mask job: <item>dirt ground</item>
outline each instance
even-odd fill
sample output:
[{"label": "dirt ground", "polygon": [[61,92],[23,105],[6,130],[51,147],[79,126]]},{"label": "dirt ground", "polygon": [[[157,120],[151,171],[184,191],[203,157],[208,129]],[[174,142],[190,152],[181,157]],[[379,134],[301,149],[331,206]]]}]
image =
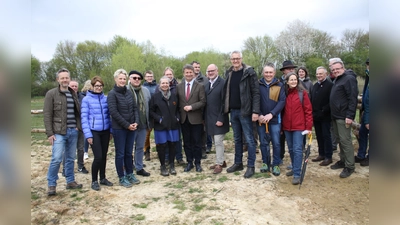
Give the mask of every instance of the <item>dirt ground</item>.
[{"label": "dirt ground", "polygon": [[[348,178],[344,179],[339,178],[340,170],[332,170],[328,167],[321,167],[317,163],[309,162],[305,179],[300,190],[298,185],[291,185],[291,177],[286,177],[286,167],[289,163],[289,154],[285,157],[280,176],[264,174],[259,173],[261,162],[261,153],[257,153],[256,175],[249,179],[242,178],[245,171],[227,174],[225,169],[221,174],[215,175],[207,168],[215,162],[215,154],[214,150],[209,154],[207,159],[202,161],[203,173],[198,173],[192,170],[188,173],[183,173],[183,167],[177,166],[177,176],[162,177],[159,173],[159,163],[155,152],[151,152],[152,161],[146,161],[146,170],[152,173],[150,177],[137,176],[142,183],[131,188],[126,188],[119,186],[114,163],[114,147],[111,146],[108,158],[106,175],[109,180],[114,183],[114,187],[103,187],[99,192],[90,189],[91,175],[76,173],[76,181],[83,184],[83,190],[65,190],[65,178],[59,173],[57,196],[47,197],[47,181],[46,176],[51,155],[51,147],[40,140],[31,140],[31,224],[216,224],[351,224],[369,224],[369,167],[361,167],[357,163],[355,173]],[[228,166],[232,164],[234,156],[232,142],[226,141],[226,159]],[[314,139],[310,159],[318,156],[316,143]],[[86,168],[90,170],[93,157],[90,151],[90,158],[85,163]],[[336,150],[333,157],[335,162],[339,158]],[[243,159],[247,159],[246,153]]]}]

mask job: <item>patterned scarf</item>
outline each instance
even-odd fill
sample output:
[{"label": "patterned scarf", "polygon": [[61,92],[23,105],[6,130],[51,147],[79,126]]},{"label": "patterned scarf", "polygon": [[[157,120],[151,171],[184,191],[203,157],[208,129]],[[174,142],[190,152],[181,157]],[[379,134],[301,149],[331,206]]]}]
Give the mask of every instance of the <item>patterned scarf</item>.
[{"label": "patterned scarf", "polygon": [[162,94],[162,95],[166,100],[170,100],[169,99],[171,95],[171,92],[169,88],[166,93],[162,90],[161,91],[161,87],[159,85],[159,90]]}]

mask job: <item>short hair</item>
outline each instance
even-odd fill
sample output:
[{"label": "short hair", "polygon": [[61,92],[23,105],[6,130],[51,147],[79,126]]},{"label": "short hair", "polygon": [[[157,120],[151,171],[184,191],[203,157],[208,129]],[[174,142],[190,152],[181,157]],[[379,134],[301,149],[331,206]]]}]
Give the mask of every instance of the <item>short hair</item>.
[{"label": "short hair", "polygon": [[234,51],[230,54],[230,56],[231,58],[233,54],[239,54],[241,59],[242,57],[242,53],[240,51],[236,50]]},{"label": "short hair", "polygon": [[91,85],[93,86],[97,83],[95,82],[100,82],[104,87],[104,83],[100,76],[94,76],[91,81]]},{"label": "short hair", "polygon": [[117,69],[119,70],[116,70],[114,74],[114,78],[116,78],[118,75],[123,74],[127,77],[127,73],[126,70],[122,69]]},{"label": "short hair", "polygon": [[310,76],[308,75],[308,71],[306,67],[302,66],[300,66],[297,71],[297,76],[300,69],[301,70],[305,71],[306,75],[304,76],[306,77]]},{"label": "short hair", "polygon": [[341,61],[336,61],[332,63],[331,66],[335,64],[339,64],[337,63],[341,64],[341,65],[344,69],[344,63]]},{"label": "short hair", "polygon": [[263,71],[265,67],[272,67],[275,71],[276,68],[274,64],[270,62],[268,62],[264,65],[263,69]]},{"label": "short hair", "polygon": [[69,70],[65,68],[62,68],[60,69],[56,72],[56,78],[58,78],[59,74],[63,72],[67,72],[70,77],[70,71]]},{"label": "short hair", "polygon": [[187,64],[183,67],[182,71],[184,72],[186,69],[191,70],[194,72],[194,67],[192,66],[193,65]]},{"label": "short hair", "polygon": [[321,66],[320,66],[316,68],[316,74],[319,69],[323,69],[325,73],[327,73],[327,69],[325,67]]},{"label": "short hair", "polygon": [[154,74],[152,70],[148,70],[143,74]]},{"label": "short hair", "polygon": [[165,72],[169,70],[170,71],[171,71],[174,76],[174,70],[170,67],[166,67],[164,70],[163,75],[165,75]]},{"label": "short hair", "polygon": [[341,62],[343,65],[343,61],[339,58],[330,58],[328,61],[329,65],[332,65],[337,62]]},{"label": "short hair", "polygon": [[168,83],[170,79],[166,76],[162,76],[159,81],[161,85],[161,80],[165,79],[168,80]]},{"label": "short hair", "polygon": [[195,64],[195,63],[200,65],[200,62],[196,61],[193,61],[189,64],[191,65]]},{"label": "short hair", "polygon": [[85,81],[83,88],[82,87],[81,92],[85,92],[92,89],[92,87],[91,80],[86,80],[88,81]]}]

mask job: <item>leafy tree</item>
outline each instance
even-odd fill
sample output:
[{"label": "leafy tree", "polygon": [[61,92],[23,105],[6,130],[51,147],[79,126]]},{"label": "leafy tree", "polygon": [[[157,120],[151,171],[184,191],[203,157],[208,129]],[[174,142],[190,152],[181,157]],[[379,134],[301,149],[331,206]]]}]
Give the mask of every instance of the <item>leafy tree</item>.
[{"label": "leafy tree", "polygon": [[31,55],[31,83],[37,83],[41,81],[41,64],[40,62],[35,56]]},{"label": "leafy tree", "polygon": [[259,76],[261,75],[262,71],[264,65],[268,62],[276,63],[276,54],[277,54],[275,45],[273,39],[267,35],[263,35],[265,36],[250,37],[244,41],[244,48],[242,54],[243,54],[244,62],[249,65],[253,66]]},{"label": "leafy tree", "polygon": [[76,58],[79,72],[78,79],[79,83],[83,83],[87,80],[90,79],[96,75],[101,75],[106,63],[107,58],[106,53],[106,48],[103,44],[93,41],[86,41],[82,43],[78,43],[76,50]]}]

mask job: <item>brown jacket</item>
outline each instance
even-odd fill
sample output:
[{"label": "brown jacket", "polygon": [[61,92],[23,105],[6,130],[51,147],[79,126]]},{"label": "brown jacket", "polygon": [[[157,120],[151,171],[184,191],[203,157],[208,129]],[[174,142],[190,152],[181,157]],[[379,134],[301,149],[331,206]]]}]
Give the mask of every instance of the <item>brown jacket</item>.
[{"label": "brown jacket", "polygon": [[[67,99],[65,93],[61,92],[59,86],[48,91],[45,96],[43,114],[44,112],[44,124],[46,131],[47,136],[49,137],[55,134],[66,135],[67,127]],[[74,100],[75,104],[75,117],[77,124],[76,123],[78,130],[82,130],[81,125],[80,109],[80,105],[78,97],[76,93],[70,88],[68,88]]]},{"label": "brown jacket", "polygon": [[[203,116],[203,108],[205,107],[206,103],[205,89],[204,86],[195,80],[194,80],[192,89],[191,90],[190,95],[188,100],[186,100],[186,94],[185,80],[183,79],[180,84],[177,85],[177,93],[179,101],[180,122],[183,123],[185,122],[187,116],[189,120],[190,124],[202,124],[204,119]],[[192,105],[192,111],[187,112],[183,109],[186,105]]]}]

